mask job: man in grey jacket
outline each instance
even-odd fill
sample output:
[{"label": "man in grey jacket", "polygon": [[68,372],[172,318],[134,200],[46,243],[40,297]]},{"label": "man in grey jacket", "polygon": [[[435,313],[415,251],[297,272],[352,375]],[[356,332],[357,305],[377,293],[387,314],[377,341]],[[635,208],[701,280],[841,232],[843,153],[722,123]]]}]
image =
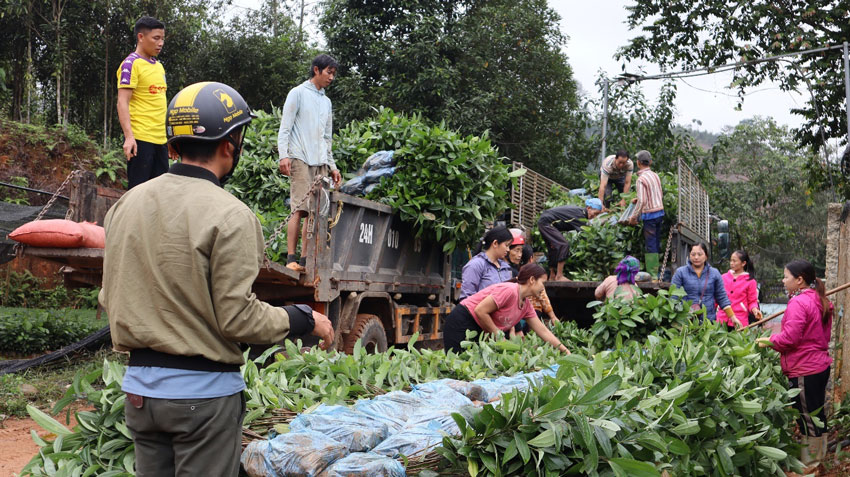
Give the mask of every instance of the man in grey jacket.
[{"label": "man in grey jacket", "polygon": [[310,71],[310,78],[290,91],[284,104],[278,137],[279,169],[281,173],[290,177],[290,196],[293,213],[287,225],[287,267],[298,272],[305,271],[303,258],[299,260],[296,251],[302,227],[301,222],[308,212],[310,204],[307,195],[317,176],[332,177],[337,187],[341,180],[341,176],[335,165],[332,154],[332,107],[330,99],[325,95],[325,89],[333,82],[338,65],[335,59],[328,55],[320,54],[313,60]]}]

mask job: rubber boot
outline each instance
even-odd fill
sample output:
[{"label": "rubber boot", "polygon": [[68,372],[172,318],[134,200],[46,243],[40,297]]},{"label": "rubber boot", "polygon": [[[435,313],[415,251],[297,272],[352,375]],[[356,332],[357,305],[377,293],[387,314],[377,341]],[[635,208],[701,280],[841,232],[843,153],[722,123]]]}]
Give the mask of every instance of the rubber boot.
[{"label": "rubber boot", "polygon": [[814,464],[819,464],[825,459],[828,448],[828,436],[824,434],[818,437],[809,437],[809,454]]},{"label": "rubber boot", "polygon": [[659,257],[659,253],[645,253],[645,268],[647,272],[651,275],[651,280],[656,280],[658,277]]},{"label": "rubber boot", "polygon": [[816,443],[815,441],[817,438],[804,435],[801,441],[801,461],[807,468],[811,466],[816,460]]}]

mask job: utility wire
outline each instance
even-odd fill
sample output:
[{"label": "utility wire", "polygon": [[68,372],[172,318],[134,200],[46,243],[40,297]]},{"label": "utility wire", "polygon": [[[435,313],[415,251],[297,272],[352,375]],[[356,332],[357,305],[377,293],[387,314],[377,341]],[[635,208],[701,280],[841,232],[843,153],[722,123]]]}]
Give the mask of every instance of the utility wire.
[{"label": "utility wire", "polygon": [[661,79],[674,79],[709,75],[726,71],[748,65],[766,62],[788,57],[810,54],[838,49],[842,49],[844,45],[835,45],[830,46],[784,53],[768,57],[760,58],[715,66],[711,66],[660,74],[652,75],[635,76],[634,78],[627,78],[628,81],[639,81]]}]

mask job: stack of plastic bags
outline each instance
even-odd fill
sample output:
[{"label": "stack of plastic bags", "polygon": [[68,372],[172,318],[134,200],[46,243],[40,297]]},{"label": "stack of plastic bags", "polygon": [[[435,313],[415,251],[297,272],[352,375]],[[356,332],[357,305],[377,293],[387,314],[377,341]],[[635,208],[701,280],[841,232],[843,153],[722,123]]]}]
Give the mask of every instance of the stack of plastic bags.
[{"label": "stack of plastic bags", "polygon": [[395,151],[379,151],[369,157],[358,171],[355,176],[340,187],[341,192],[352,195],[365,196],[378,186],[382,178],[386,177],[390,177],[394,174],[396,161],[393,157]]},{"label": "stack of plastic bags", "polygon": [[424,455],[440,444],[445,435],[459,435],[459,429],[451,414],[476,403],[498,401],[502,394],[516,390],[524,390],[550,376],[554,376],[557,366],[543,371],[469,382],[447,379],[416,385],[411,392],[395,391],[366,400],[359,400],[353,407],[321,405],[311,412],[299,415],[290,423],[290,432],[279,435],[269,440],[251,442],[243,452],[241,460],[244,468],[251,477],[281,477],[296,476],[319,477],[339,477],[357,475],[376,477],[401,477],[406,475],[403,465],[397,459],[404,456]]}]

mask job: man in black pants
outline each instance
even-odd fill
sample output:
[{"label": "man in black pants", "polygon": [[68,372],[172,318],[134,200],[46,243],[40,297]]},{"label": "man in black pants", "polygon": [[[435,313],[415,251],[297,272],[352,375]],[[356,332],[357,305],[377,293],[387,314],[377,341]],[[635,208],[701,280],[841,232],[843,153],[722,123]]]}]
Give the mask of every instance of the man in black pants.
[{"label": "man in black pants", "polygon": [[538,222],[538,228],[547,245],[548,253],[550,280],[563,281],[569,281],[563,274],[564,261],[569,257],[569,242],[564,238],[563,233],[572,230],[580,231],[581,226],[586,225],[587,221],[596,217],[602,212],[603,206],[602,201],[596,197],[585,201],[585,207],[571,206],[565,206],[557,207],[543,211]]},{"label": "man in black pants", "polygon": [[137,21],[134,31],[137,46],[135,51],[124,60],[117,71],[118,83],[117,112],[125,138],[123,149],[128,162],[128,189],[165,173],[168,169],[168,155],[165,126],[167,103],[166,95],[167,87],[164,68],[157,58],[163,46],[164,40],[164,24],[151,17],[142,17]]}]

